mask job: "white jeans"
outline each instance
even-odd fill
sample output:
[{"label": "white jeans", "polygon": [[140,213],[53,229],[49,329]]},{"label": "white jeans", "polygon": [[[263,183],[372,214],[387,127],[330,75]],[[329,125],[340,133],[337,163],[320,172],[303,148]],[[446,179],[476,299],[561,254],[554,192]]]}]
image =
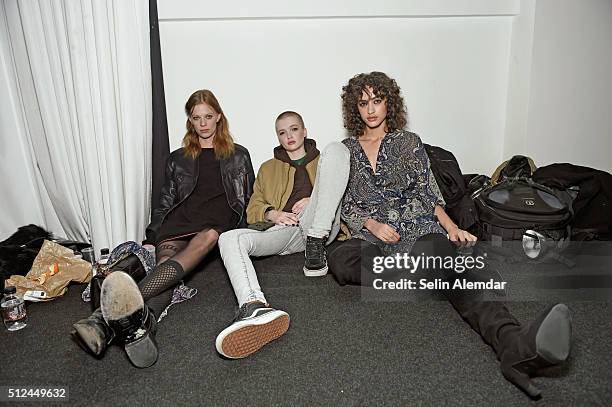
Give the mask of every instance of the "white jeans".
[{"label": "white jeans", "polygon": [[348,180],[350,165],[350,153],[342,143],[335,142],[327,145],[320,156],[317,169],[317,174],[310,200],[299,217],[299,226],[286,226],[276,225],[265,231],[258,231],[250,229],[236,229],[223,233],[218,240],[219,249],[240,306],[249,301],[260,301],[267,303],[258,281],[250,256],[285,255],[305,251],[306,235],[319,238],[328,236],[327,244],[335,239],[340,227],[340,205]]}]

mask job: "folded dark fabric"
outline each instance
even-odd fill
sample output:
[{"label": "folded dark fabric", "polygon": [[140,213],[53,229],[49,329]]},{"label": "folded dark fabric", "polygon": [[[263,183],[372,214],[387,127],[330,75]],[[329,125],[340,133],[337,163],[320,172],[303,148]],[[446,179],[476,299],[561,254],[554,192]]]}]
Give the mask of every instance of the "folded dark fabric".
[{"label": "folded dark fabric", "polygon": [[579,192],[572,204],[574,215],[572,226],[574,235],[587,231],[591,233],[595,238],[608,240],[612,238],[612,175],[604,171],[566,163],[557,163],[538,168],[533,175],[533,180],[549,187],[559,189],[564,189],[575,186],[579,186]]},{"label": "folded dark fabric", "polygon": [[0,243],[0,281],[7,279],[12,275],[26,275],[31,268],[34,261],[45,239],[51,239],[52,234],[44,229],[31,223],[30,225],[19,227],[17,231],[8,238]]}]

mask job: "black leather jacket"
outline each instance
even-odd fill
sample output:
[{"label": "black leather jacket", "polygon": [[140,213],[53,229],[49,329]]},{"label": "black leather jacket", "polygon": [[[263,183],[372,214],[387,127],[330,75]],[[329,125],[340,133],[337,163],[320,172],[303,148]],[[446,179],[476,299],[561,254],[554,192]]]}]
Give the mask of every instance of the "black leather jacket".
[{"label": "black leather jacket", "polygon": [[[145,243],[155,244],[159,229],[168,213],[181,204],[194,191],[199,173],[198,160],[184,155],[184,149],[181,148],[172,152],[167,160],[165,181],[160,194],[160,199],[158,207],[153,209],[151,215],[151,221],[146,230],[146,238]],[[235,144],[235,153],[226,159],[221,160],[220,165],[222,180],[230,208],[239,215],[239,220],[235,227],[246,227],[246,207],[252,194],[255,177],[250,157],[248,150],[239,144]]]}]

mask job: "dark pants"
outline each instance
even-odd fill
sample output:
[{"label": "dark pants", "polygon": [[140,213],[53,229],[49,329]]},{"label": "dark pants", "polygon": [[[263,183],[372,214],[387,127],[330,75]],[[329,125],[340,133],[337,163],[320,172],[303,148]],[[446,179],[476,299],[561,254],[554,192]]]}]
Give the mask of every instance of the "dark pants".
[{"label": "dark pants", "polygon": [[[481,293],[470,290],[441,290],[448,300],[462,317],[487,343],[491,345],[499,356],[501,351],[501,339],[503,328],[521,325],[512,315],[502,302],[494,301],[480,301]],[[329,249],[328,263],[330,272],[341,285],[352,284],[371,286],[375,276],[372,272],[373,257],[382,256],[382,252],[375,244],[359,239],[351,239],[332,245]],[[457,256],[456,246],[441,234],[428,234],[418,239],[415,243],[410,254],[414,256]],[[430,279],[438,278],[449,282],[452,288],[453,281],[458,278],[473,279],[476,275],[467,272],[459,274],[454,271],[442,267],[416,271],[425,271]]]}]

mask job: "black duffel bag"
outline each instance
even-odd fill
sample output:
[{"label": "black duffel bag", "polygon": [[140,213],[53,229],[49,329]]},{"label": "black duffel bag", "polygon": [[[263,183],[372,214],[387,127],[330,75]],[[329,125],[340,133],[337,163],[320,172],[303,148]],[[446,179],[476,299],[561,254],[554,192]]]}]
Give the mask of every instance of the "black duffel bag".
[{"label": "black duffel bag", "polygon": [[569,226],[572,216],[570,208],[550,188],[534,182],[528,178],[507,178],[494,186],[487,186],[474,193],[473,197],[478,211],[477,233],[480,240],[489,241],[494,245],[501,245],[503,241],[511,241],[522,240],[527,230],[535,231],[549,239],[557,241],[567,238],[569,234]]}]

